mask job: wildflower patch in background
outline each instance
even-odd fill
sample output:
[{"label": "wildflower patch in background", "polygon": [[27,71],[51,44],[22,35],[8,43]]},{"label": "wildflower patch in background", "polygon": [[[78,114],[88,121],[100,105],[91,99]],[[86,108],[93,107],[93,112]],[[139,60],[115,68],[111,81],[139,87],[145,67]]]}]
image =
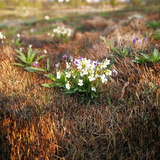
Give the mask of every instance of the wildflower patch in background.
[{"label": "wildflower patch in background", "polygon": [[67,43],[69,40],[73,31],[71,29],[63,27],[58,27],[54,29],[53,30],[53,34],[52,35],[55,41]]}]

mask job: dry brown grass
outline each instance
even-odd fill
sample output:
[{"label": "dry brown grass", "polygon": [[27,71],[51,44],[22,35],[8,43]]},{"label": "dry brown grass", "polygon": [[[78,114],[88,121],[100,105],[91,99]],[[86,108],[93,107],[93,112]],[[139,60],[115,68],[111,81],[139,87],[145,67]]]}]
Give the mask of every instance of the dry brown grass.
[{"label": "dry brown grass", "polygon": [[[8,45],[1,47],[0,75],[0,159],[5,160],[11,159],[12,160],[79,160],[97,160],[106,159],[110,160],[115,159],[129,160],[134,159],[146,160],[159,159],[160,156],[158,148],[160,147],[159,139],[160,133],[159,127],[160,117],[160,64],[146,65],[138,65],[132,62],[132,57],[116,58],[112,67],[118,71],[118,76],[112,77],[108,84],[102,87],[106,92],[100,93],[99,105],[92,104],[88,107],[84,102],[83,104],[77,95],[71,96],[66,95],[58,88],[50,89],[42,87],[41,84],[51,82],[41,74],[32,74],[22,69],[9,65],[16,60],[15,57],[14,47]],[[88,58],[101,60],[105,57],[108,57],[111,52],[109,47],[104,43],[99,42],[99,34],[89,38],[88,35],[93,33],[84,33],[70,42],[67,44],[46,44],[41,47],[46,48],[49,52],[47,56],[51,59],[51,73],[55,68],[54,63],[62,60],[61,56],[65,53],[76,57],[80,55]],[[116,39],[116,45],[126,45],[129,33],[126,33],[124,36]],[[34,41],[32,47],[37,48],[40,44]],[[158,89],[153,89],[149,84],[151,81]],[[112,33],[112,38],[116,36]],[[30,44],[30,40],[26,45]],[[43,60],[41,63],[45,63]]]}]

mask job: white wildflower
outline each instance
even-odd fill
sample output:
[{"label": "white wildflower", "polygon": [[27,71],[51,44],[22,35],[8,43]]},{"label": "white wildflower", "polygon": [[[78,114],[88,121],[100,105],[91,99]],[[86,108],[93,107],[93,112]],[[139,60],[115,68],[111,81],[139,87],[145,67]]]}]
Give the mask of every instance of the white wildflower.
[{"label": "white wildflower", "polygon": [[112,75],[112,71],[108,69],[107,68],[106,75],[107,76],[108,76]]},{"label": "white wildflower", "polygon": [[96,92],[96,88],[94,86],[90,89],[95,92]]},{"label": "white wildflower", "polygon": [[70,63],[66,62],[66,69],[70,68]]},{"label": "white wildflower", "polygon": [[18,32],[17,37],[20,38],[20,34]]},{"label": "white wildflower", "polygon": [[47,52],[46,48],[44,51],[45,55]]},{"label": "white wildflower", "polygon": [[57,73],[57,79],[60,79],[61,77],[61,72],[59,70]]},{"label": "white wildflower", "polygon": [[70,85],[68,81],[66,84],[67,85],[65,85],[67,90],[71,89],[70,88]]},{"label": "white wildflower", "polygon": [[102,83],[104,83],[108,81],[104,73],[101,77]]},{"label": "white wildflower", "polygon": [[50,18],[47,14],[45,17],[46,20],[49,20]]},{"label": "white wildflower", "polygon": [[90,82],[95,80],[95,78],[93,74],[88,77]]},{"label": "white wildflower", "polygon": [[83,86],[83,80],[81,79],[79,79],[79,83],[78,84],[79,86]]},{"label": "white wildflower", "polygon": [[69,78],[71,77],[71,73],[67,72],[66,73],[66,77]]}]

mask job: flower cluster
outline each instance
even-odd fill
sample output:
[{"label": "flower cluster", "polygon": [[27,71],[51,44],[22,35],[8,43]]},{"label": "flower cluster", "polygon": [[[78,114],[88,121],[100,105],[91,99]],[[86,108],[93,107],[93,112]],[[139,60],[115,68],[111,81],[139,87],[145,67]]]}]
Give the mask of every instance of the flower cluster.
[{"label": "flower cluster", "polygon": [[55,38],[59,41],[66,42],[68,41],[72,33],[72,30],[68,28],[62,27],[58,27],[54,29],[53,30],[53,34],[52,34],[54,37]]},{"label": "flower cluster", "polygon": [[68,93],[73,93],[78,92],[85,93],[93,98],[99,93],[97,92],[101,90],[100,87],[102,84],[106,84],[112,74],[112,71],[108,68],[110,68],[110,60],[107,59],[107,58],[101,62],[95,61],[93,61],[89,59],[81,57],[78,58],[73,60],[72,58],[65,58],[65,67],[64,71],[60,70],[60,65],[58,62],[56,65],[57,69],[56,70],[56,75],[48,76],[50,78],[55,81],[54,86],[59,86],[63,88]]},{"label": "flower cluster", "polygon": [[133,44],[136,45],[136,48],[143,49],[149,45],[149,43],[147,37],[141,38],[141,39],[137,37],[136,36],[133,40]]},{"label": "flower cluster", "polygon": [[6,38],[0,31],[0,39],[3,44],[4,42],[5,37]]}]

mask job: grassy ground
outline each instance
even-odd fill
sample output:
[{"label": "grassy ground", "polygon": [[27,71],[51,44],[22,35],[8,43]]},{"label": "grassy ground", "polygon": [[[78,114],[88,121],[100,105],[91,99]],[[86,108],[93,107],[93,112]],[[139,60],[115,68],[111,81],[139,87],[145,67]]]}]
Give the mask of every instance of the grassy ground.
[{"label": "grassy ground", "polygon": [[[160,63],[151,63],[139,64],[132,62],[136,57],[140,57],[140,53],[145,53],[149,56],[153,52],[155,48],[160,52],[159,39],[155,39],[154,36],[158,29],[153,29],[146,26],[146,21],[156,20],[160,19],[159,13],[147,14],[141,19],[134,18],[130,20],[126,17],[141,13],[129,12],[120,15],[117,11],[110,13],[105,13],[89,15],[77,15],[61,18],[50,18],[50,20],[42,20],[34,22],[30,22],[16,26],[7,27],[2,27],[0,31],[5,34],[7,38],[4,43],[0,43],[0,137],[0,159],[5,160],[11,159],[13,160],[24,159],[28,160],[32,159],[47,160],[57,159],[76,160],[127,159],[139,159],[143,160],[148,159],[159,159],[160,155],[158,150],[160,146],[160,130],[159,126],[160,120]],[[10,41],[15,40],[18,33],[21,35],[21,42],[24,42],[24,52],[31,43],[33,49],[38,49],[42,55],[45,49],[47,50],[46,57],[40,61],[40,65],[46,66],[46,58],[50,58],[50,72],[55,73],[55,64],[60,61],[63,62],[63,53],[76,58],[80,56],[89,58],[93,60],[102,60],[107,57],[113,62],[112,67],[119,75],[111,77],[107,84],[102,86],[104,91],[99,94],[98,104],[92,103],[88,106],[77,94],[71,96],[66,94],[59,88],[48,88],[42,87],[43,83],[54,82],[49,80],[41,73],[30,73],[22,68],[11,65],[14,62],[19,62],[15,50],[20,48]],[[65,43],[58,42],[49,35],[56,26],[63,26],[73,28],[74,32],[69,42]],[[139,44],[132,44],[135,37],[142,39],[147,36],[147,43]],[[120,53],[113,49],[108,44],[115,40],[114,48],[121,50]],[[124,55],[122,50],[130,43],[130,50]],[[100,41],[100,36],[105,37],[105,42]]]}]

